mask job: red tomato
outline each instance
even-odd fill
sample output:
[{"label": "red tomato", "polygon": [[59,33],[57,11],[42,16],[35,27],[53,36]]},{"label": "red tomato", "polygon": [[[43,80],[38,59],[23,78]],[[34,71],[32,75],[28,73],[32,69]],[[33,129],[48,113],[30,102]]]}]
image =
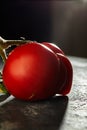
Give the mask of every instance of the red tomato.
[{"label": "red tomato", "polygon": [[64,53],[59,47],[54,44],[46,42],[41,43],[48,47],[52,50],[53,50],[56,55],[57,55],[58,61],[60,60],[60,77],[58,77],[58,84],[56,93],[59,94],[65,95],[69,93],[71,89],[72,84],[73,72],[72,66],[69,60],[64,54]]},{"label": "red tomato", "polygon": [[7,59],[3,69],[3,81],[9,93],[16,97],[17,98],[25,100],[36,100],[45,99],[55,95],[56,91],[56,87],[58,83],[59,72],[60,68],[60,62],[58,59],[58,58],[52,50],[45,46],[41,44],[32,42],[34,43],[28,43],[17,47],[10,53]]}]

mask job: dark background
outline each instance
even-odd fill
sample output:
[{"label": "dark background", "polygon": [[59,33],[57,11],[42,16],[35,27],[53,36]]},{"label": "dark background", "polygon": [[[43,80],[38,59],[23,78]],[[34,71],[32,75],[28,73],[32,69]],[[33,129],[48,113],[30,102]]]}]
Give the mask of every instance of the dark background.
[{"label": "dark background", "polygon": [[1,14],[0,23],[0,34],[3,38],[8,39],[20,39],[20,37],[24,37],[27,39],[35,40],[39,42],[48,41],[48,42],[52,42],[58,45],[65,53],[65,54],[70,55],[83,57],[87,57],[87,4],[86,0],[1,0],[0,9]]}]

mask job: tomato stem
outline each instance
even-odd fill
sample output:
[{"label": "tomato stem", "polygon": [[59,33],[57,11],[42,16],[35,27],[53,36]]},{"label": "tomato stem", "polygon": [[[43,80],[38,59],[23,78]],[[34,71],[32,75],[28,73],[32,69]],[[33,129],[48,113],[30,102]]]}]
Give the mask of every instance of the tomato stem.
[{"label": "tomato stem", "polygon": [[2,73],[0,71],[0,80],[2,77]]},{"label": "tomato stem", "polygon": [[31,43],[33,41],[29,40],[24,40],[26,39],[18,40],[6,40],[1,37],[0,38],[0,54],[2,58],[4,63],[5,63],[6,59],[7,59],[6,50],[7,48],[13,45],[18,45],[16,46],[27,43]]}]

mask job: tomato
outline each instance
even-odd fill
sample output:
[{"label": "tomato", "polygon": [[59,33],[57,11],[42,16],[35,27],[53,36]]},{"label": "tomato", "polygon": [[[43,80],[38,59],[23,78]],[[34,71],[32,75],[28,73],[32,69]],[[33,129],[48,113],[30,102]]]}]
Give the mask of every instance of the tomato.
[{"label": "tomato", "polygon": [[44,45],[43,45],[39,43],[33,42],[31,43],[22,45],[17,47],[9,54],[3,69],[3,82],[7,89],[9,93],[19,99],[26,100],[39,100],[48,98],[56,94],[57,87],[58,81],[58,77],[60,77],[60,73],[59,75],[60,69],[60,61],[56,54],[50,49]]},{"label": "tomato", "polygon": [[54,44],[46,42],[41,43],[48,47],[52,50],[53,50],[56,55],[57,55],[58,61],[60,60],[60,77],[58,77],[58,82],[57,89],[56,93],[59,94],[65,95],[69,93],[71,89],[73,76],[73,71],[72,66],[69,60],[65,55],[63,51],[57,46]]}]

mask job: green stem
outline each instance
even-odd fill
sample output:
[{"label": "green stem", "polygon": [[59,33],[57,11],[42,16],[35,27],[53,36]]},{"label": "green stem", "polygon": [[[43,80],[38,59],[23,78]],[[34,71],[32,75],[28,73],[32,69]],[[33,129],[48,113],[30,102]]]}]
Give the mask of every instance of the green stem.
[{"label": "green stem", "polygon": [[2,82],[2,73],[0,71],[0,82]]},{"label": "green stem", "polygon": [[4,62],[4,64],[7,58],[5,50],[6,49],[11,46],[14,45],[18,45],[16,46],[27,43],[31,43],[33,41],[22,39],[24,40],[6,40],[1,37],[0,38],[0,54]]}]

